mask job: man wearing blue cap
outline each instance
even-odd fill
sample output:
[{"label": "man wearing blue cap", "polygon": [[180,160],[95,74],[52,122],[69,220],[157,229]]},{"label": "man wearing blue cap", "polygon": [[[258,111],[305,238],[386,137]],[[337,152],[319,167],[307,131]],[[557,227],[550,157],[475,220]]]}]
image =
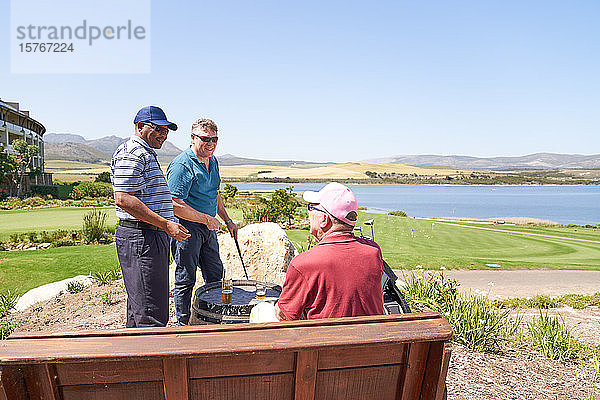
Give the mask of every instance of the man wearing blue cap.
[{"label": "man wearing blue cap", "polygon": [[172,198],[154,149],[159,149],[166,140],[169,130],[177,130],[177,125],[168,121],[162,109],[154,106],[148,106],[141,109],[134,119],[135,135],[116,149],[111,162],[111,178],[119,223],[116,233],[116,241],[117,253],[127,293],[127,327],[165,326],[168,321],[168,292],[169,236],[178,241],[183,240],[190,236],[186,228],[175,221]]}]

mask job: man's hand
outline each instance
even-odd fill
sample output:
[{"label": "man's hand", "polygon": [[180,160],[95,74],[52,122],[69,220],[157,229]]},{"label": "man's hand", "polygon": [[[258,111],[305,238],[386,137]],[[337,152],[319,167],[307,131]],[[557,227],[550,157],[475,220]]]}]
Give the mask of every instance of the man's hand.
[{"label": "man's hand", "polygon": [[188,230],[182,225],[178,223],[171,221],[167,221],[165,228],[166,233],[175,240],[180,241],[187,239],[190,235]]},{"label": "man's hand", "polygon": [[287,319],[287,318],[283,312],[280,309],[278,305],[278,303],[276,303],[275,306],[275,314],[279,321],[286,321]]},{"label": "man's hand", "polygon": [[207,219],[205,224],[208,228],[210,230],[220,230],[222,227],[222,223],[216,218],[209,215],[206,215],[206,219]]},{"label": "man's hand", "polygon": [[236,240],[238,239],[238,228],[236,224],[231,220],[229,220],[226,225],[229,231],[231,236]]}]

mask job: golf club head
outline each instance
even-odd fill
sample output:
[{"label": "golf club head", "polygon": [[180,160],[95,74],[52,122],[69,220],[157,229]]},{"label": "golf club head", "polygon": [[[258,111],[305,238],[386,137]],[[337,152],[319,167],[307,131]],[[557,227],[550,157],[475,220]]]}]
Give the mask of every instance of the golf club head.
[{"label": "golf club head", "polygon": [[372,220],[365,221],[364,224],[365,225],[369,226],[373,226],[374,224],[374,219],[370,219]]}]

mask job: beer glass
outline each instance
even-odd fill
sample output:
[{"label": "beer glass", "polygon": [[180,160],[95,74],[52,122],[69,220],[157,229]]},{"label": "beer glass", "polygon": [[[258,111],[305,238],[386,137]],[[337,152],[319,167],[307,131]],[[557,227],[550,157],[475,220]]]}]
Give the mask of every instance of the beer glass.
[{"label": "beer glass", "polygon": [[222,281],[222,304],[231,304],[232,300],[233,286],[232,280],[230,279],[225,279],[225,277]]},{"label": "beer glass", "polygon": [[266,282],[258,281],[257,281],[256,286],[256,299],[260,300],[264,300],[266,295]]}]

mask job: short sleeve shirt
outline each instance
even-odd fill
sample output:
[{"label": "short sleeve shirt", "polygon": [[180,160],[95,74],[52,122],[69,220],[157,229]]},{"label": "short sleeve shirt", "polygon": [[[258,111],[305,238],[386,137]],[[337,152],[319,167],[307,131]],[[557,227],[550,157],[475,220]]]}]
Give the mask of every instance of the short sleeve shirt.
[{"label": "short sleeve shirt", "polygon": [[380,249],[375,242],[355,237],[351,232],[336,232],[325,237],[310,250],[299,255],[293,259],[288,268],[284,285],[278,303],[280,309],[288,319],[293,320],[303,317],[308,319],[329,318],[383,314],[383,298],[382,285],[383,261]]},{"label": "short sleeve shirt", "polygon": [[[132,136],[128,141],[119,146],[112,157],[110,173],[114,192],[130,192],[151,210],[168,220],[174,221],[172,198],[163,173],[158,162],[156,153],[143,139],[137,136]],[[117,205],[116,212],[118,219],[131,220],[137,220]]]},{"label": "short sleeve shirt", "polygon": [[218,163],[216,157],[211,156],[209,162],[209,169],[195,154],[190,147],[184,151],[171,162],[167,169],[167,182],[173,197],[180,199],[195,210],[212,216],[216,216],[218,203],[218,192],[221,182]]}]

